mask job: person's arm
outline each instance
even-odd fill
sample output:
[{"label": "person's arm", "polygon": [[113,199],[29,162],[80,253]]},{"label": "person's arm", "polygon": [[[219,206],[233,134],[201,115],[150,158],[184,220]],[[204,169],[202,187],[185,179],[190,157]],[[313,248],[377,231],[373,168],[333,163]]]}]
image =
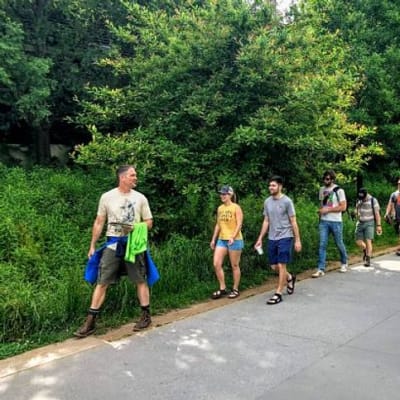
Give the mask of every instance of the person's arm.
[{"label": "person's arm", "polygon": [[219,228],[218,220],[216,224],[217,225],[215,225],[212,238],[210,242],[210,246],[213,251],[215,248],[216,241],[218,237],[220,230],[220,226]]},{"label": "person's arm", "polygon": [[394,203],[392,199],[392,194],[390,197],[386,208],[385,217],[390,216],[393,214],[394,208]]},{"label": "person's arm", "polygon": [[106,220],[106,216],[102,216],[98,215],[95,220],[92,229],[92,236],[90,244],[90,246],[88,254],[88,259],[92,256],[95,251],[96,244],[100,237],[102,233],[104,225]]},{"label": "person's arm", "polygon": [[153,219],[146,219],[142,221],[145,222],[147,225],[148,230],[151,230],[153,226]]},{"label": "person's arm", "polygon": [[260,232],[256,242],[254,246],[254,248],[258,248],[258,247],[262,246],[262,241],[264,237],[268,231],[269,225],[269,221],[267,216],[264,217],[264,218]]},{"label": "person's arm", "polygon": [[236,209],[235,213],[236,219],[236,227],[234,231],[233,230],[232,235],[228,242],[230,245],[233,243],[236,237],[239,233],[242,227],[243,221],[243,212],[240,206],[237,206]]},{"label": "person's arm", "polygon": [[291,223],[294,235],[294,247],[296,252],[300,252],[302,248],[299,230],[297,222],[296,216],[291,216],[290,219],[290,223]]},{"label": "person's arm", "polygon": [[[376,204],[373,208],[375,223],[376,233],[381,236],[382,232],[381,217],[380,213],[380,209],[378,204]],[[374,199],[372,199],[376,202],[378,200]]]}]

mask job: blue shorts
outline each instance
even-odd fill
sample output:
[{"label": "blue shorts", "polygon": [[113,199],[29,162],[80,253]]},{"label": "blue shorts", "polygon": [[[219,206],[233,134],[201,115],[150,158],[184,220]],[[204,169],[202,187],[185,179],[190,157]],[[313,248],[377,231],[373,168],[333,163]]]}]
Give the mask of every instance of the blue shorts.
[{"label": "blue shorts", "polygon": [[268,240],[268,255],[269,261],[271,265],[275,265],[279,263],[283,264],[287,264],[291,261],[292,251],[294,239],[292,238],[285,238],[277,240]]},{"label": "blue shorts", "polygon": [[244,241],[242,240],[235,240],[232,245],[228,245],[228,240],[217,239],[216,247],[223,247],[228,249],[229,250],[240,251],[243,249],[244,245]]}]

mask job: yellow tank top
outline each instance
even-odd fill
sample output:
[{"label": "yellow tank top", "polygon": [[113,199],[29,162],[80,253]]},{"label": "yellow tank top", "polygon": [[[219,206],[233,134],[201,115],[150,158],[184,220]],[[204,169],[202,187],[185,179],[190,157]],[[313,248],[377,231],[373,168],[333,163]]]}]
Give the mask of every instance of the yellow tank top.
[{"label": "yellow tank top", "polygon": [[[223,204],[218,207],[217,214],[217,220],[220,230],[219,235],[219,239],[225,240],[229,240],[236,229],[237,226],[236,211],[239,206],[235,203],[228,206]],[[237,240],[243,239],[241,230],[234,239]]]}]

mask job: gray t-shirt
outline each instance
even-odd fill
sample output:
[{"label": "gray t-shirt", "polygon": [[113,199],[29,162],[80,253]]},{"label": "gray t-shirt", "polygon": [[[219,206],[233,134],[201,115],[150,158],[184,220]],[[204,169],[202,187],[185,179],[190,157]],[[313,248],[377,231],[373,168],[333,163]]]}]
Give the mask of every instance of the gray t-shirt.
[{"label": "gray t-shirt", "polygon": [[293,229],[290,221],[290,217],[295,216],[295,211],[293,203],[291,199],[288,196],[284,195],[281,198],[277,199],[271,196],[266,199],[264,203],[264,210],[263,215],[269,220],[268,240],[277,240],[285,238],[289,238],[294,237]]}]

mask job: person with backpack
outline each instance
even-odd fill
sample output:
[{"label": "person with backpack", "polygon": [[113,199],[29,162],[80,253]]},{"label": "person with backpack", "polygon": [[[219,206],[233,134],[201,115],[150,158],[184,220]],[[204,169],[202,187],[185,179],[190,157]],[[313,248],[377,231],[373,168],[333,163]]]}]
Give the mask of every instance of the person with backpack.
[{"label": "person with backpack", "polygon": [[[400,232],[399,225],[400,227],[400,177],[397,177],[396,181],[397,183],[397,190],[393,192],[390,196],[387,206],[384,218],[389,224],[393,224],[396,233],[399,234]],[[396,251],[396,255],[400,256],[400,248]]]},{"label": "person with backpack", "polygon": [[341,265],[340,272],[346,272],[348,267],[348,258],[346,249],[343,240],[343,233],[342,212],[347,211],[347,203],[344,190],[335,184],[336,175],[333,170],[326,170],[323,175],[324,186],[320,188],[319,194],[320,206],[318,211],[319,217],[319,252],[317,270],[311,277],[318,278],[325,275],[326,261],[326,252],[330,232],[333,236],[340,255]]},{"label": "person with backpack", "polygon": [[378,235],[382,234],[381,218],[380,213],[380,207],[377,199],[369,194],[366,188],[360,188],[358,192],[358,199],[356,205],[356,216],[357,220],[355,232],[355,236],[356,244],[360,247],[363,252],[363,256],[364,266],[370,267],[371,263],[372,249],[372,242],[374,238],[375,229]]}]

